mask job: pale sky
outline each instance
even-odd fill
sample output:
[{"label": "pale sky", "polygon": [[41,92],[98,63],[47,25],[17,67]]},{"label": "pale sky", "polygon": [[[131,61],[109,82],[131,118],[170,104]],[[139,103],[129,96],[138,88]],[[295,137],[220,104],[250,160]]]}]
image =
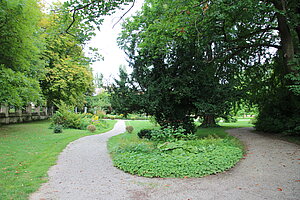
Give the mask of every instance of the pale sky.
[{"label": "pale sky", "polygon": [[[127,65],[126,56],[122,50],[117,46],[117,39],[118,35],[121,31],[121,26],[123,19],[116,25],[112,28],[113,26],[126,11],[130,8],[131,4],[126,6],[124,10],[118,10],[114,15],[110,16],[106,16],[103,24],[101,27],[101,31],[96,33],[96,37],[90,42],[91,46],[95,47],[99,49],[99,53],[104,57],[104,61],[96,62],[92,64],[93,71],[94,73],[101,72],[104,76],[104,81],[111,80],[111,77],[117,77],[119,70],[119,65]],[[132,15],[141,8],[142,4],[144,0],[136,0],[135,6],[130,11],[125,17],[124,19]],[[131,69],[126,69],[129,71]]]},{"label": "pale sky", "polygon": [[[94,47],[99,49],[99,54],[104,57],[104,61],[99,61],[92,64],[94,74],[97,73],[102,73],[104,76],[104,82],[112,81],[112,77],[118,77],[119,65],[127,65],[126,56],[122,50],[117,46],[117,39],[118,35],[121,31],[121,26],[123,19],[113,28],[112,27],[125,12],[130,8],[132,4],[125,6],[123,10],[117,10],[115,14],[108,16],[104,17],[104,22],[101,27],[101,31],[96,30],[96,36],[89,42],[89,46]],[[135,5],[126,15],[124,19],[132,15],[141,8],[142,4],[143,4],[144,0],[136,0]],[[45,2],[49,4],[59,1],[59,0],[43,0]],[[62,2],[66,1],[68,0],[60,0]],[[131,69],[126,69],[129,71]]]}]

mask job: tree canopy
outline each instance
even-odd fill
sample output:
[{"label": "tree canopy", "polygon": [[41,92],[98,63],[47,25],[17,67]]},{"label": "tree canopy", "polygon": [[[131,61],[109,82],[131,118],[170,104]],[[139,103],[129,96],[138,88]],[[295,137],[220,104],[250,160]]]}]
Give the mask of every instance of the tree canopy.
[{"label": "tree canopy", "polygon": [[129,1],[99,1],[89,0],[87,1],[71,0],[63,4],[57,3],[48,10],[37,0],[2,0],[0,4],[0,81],[1,85],[0,92],[0,101],[1,105],[8,105],[21,107],[28,103],[43,104],[47,102],[49,107],[63,100],[65,103],[79,106],[85,104],[85,96],[91,94],[93,90],[93,79],[91,69],[89,65],[97,57],[89,58],[84,55],[83,46],[94,36],[95,25],[100,26],[102,22],[102,15],[109,15],[116,8],[122,4]]},{"label": "tree canopy", "polygon": [[43,20],[43,27],[45,30],[45,35],[46,47],[43,53],[43,58],[46,64],[45,68],[46,72],[45,77],[41,81],[41,86],[43,94],[46,97],[48,105],[58,104],[62,101],[69,105],[79,106],[83,106],[86,94],[92,94],[94,89],[92,72],[90,66],[89,68],[90,59],[84,56],[83,47],[83,43],[90,38],[81,36],[84,35],[93,35],[93,28],[88,25],[77,22],[69,29],[70,34],[63,33],[62,30],[66,29],[71,22],[71,18],[70,13],[67,14],[63,12],[64,7],[61,5],[57,5],[52,9],[58,11],[47,14]]},{"label": "tree canopy", "polygon": [[192,116],[203,116],[205,119],[207,115],[219,116],[225,115],[233,102],[240,99],[247,99],[259,105],[260,115],[258,119],[257,127],[263,130],[274,131],[297,130],[299,126],[299,97],[297,93],[299,86],[299,62],[298,58],[299,28],[299,4],[294,1],[261,1],[257,0],[241,1],[222,0],[208,1],[174,1],[148,0],[140,13],[130,19],[123,25],[124,29],[119,40],[120,45],[128,55],[130,65],[133,69],[131,76],[131,90],[136,90],[146,101],[138,101],[142,106],[142,110],[155,115],[159,121],[177,121],[186,118],[184,124],[187,124],[188,118]]},{"label": "tree canopy", "polygon": [[10,105],[21,106],[30,102],[37,102],[41,101],[40,89],[38,81],[43,75],[43,62],[40,58],[43,47],[43,39],[41,36],[41,30],[39,26],[39,22],[41,15],[39,8],[35,0],[4,0],[0,2],[0,86],[0,100],[1,104],[6,104]]}]

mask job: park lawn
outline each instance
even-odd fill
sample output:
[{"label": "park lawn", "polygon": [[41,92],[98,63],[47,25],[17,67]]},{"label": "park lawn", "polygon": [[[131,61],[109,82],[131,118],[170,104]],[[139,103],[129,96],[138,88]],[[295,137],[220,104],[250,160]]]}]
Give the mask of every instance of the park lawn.
[{"label": "park lawn", "polygon": [[148,129],[159,128],[159,126],[156,126],[151,123],[147,120],[140,120],[138,121],[126,121],[126,125],[128,126],[132,126],[134,127],[134,131],[132,134],[128,134],[124,133],[110,138],[108,142],[108,148],[110,152],[112,152],[120,147],[125,146],[132,143],[140,143],[141,141],[141,140],[137,135],[136,133],[140,131],[142,129]]},{"label": "park lawn", "polygon": [[0,126],[0,200],[13,199],[27,199],[30,193],[34,192],[39,188],[40,184],[47,181],[47,172],[50,167],[54,165],[60,152],[71,142],[86,135],[97,134],[106,132],[112,129],[116,121],[107,121],[109,127],[92,133],[86,130],[65,129],[62,134],[53,134],[53,129],[49,129],[50,121],[41,121],[35,122]]},{"label": "park lawn", "polygon": [[[222,123],[222,127],[208,128],[197,128],[197,129],[196,133],[197,137],[202,138],[206,137],[210,135],[219,136],[217,137],[224,138],[229,136],[229,134],[225,131],[232,128],[243,127],[252,127],[247,123],[241,122],[243,123],[237,122],[239,123]],[[135,134],[121,134],[121,135],[113,137],[109,140],[108,145],[109,150],[115,149],[116,148],[120,145],[124,146],[130,143],[134,143],[141,142],[140,138]],[[151,129],[156,128],[157,130],[160,126],[156,126],[152,123],[146,120],[143,121],[126,121],[126,125],[129,126],[133,126],[134,128],[134,133],[138,132],[142,129]]]},{"label": "park lawn", "polygon": [[233,123],[229,123],[219,122],[218,124],[223,127],[230,127],[234,128],[247,127],[254,127],[254,124],[251,123],[252,118],[239,118],[238,117],[237,122]]}]

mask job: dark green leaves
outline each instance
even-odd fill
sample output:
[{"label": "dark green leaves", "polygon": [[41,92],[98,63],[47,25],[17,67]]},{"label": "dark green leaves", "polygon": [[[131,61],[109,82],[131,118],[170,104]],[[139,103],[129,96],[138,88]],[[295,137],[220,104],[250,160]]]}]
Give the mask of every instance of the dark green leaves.
[{"label": "dark green leaves", "polygon": [[129,173],[147,177],[201,177],[206,175],[218,173],[226,170],[234,166],[242,157],[242,150],[234,146],[234,144],[223,139],[203,139],[205,140],[185,141],[180,141],[169,143],[160,144],[155,150],[146,144],[133,144],[129,147],[124,147],[113,153],[113,161],[115,166]]}]

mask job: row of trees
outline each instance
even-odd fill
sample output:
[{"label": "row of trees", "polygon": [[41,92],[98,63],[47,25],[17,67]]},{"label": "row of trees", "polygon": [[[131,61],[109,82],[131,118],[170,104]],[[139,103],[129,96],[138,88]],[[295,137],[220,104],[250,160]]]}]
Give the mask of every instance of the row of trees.
[{"label": "row of trees", "polygon": [[96,53],[96,49],[91,49],[93,55],[90,59],[84,55],[83,48],[93,35],[96,27],[100,27],[102,21],[101,16],[111,14],[114,9],[127,1],[121,0],[115,1],[71,0],[63,4],[57,3],[47,8],[38,0],[0,0],[0,104],[21,107],[31,102],[38,104],[45,104],[52,106],[62,101],[69,105],[82,106],[86,100],[86,96],[92,94],[94,90],[92,71],[89,64],[99,58]]},{"label": "row of trees", "polygon": [[134,71],[129,75],[124,71],[120,72],[121,76],[112,89],[114,96],[113,106],[123,113],[135,111],[144,112],[155,116],[160,125],[182,126],[189,130],[193,131],[193,118],[201,116],[204,120],[203,126],[214,126],[216,117],[226,117],[232,107],[242,100],[259,105],[259,114],[256,125],[259,130],[278,132],[286,131],[299,132],[300,128],[300,102],[299,98],[300,84],[299,68],[300,7],[299,2],[291,0],[251,0],[243,1],[223,0],[203,1],[193,0],[189,1],[179,0],[147,0],[141,12],[126,21],[123,25],[123,31],[119,39],[119,44],[128,55],[129,64]]},{"label": "row of trees", "polygon": [[51,106],[61,101],[74,105],[80,105],[86,94],[90,94],[93,90],[93,78],[91,70],[89,66],[90,59],[84,56],[83,47],[84,42],[88,40],[90,35],[93,33],[93,28],[87,24],[74,23],[69,30],[69,34],[65,33],[72,20],[70,14],[66,11],[67,7],[61,4],[52,6],[52,11],[46,10],[44,6],[35,0],[4,0],[0,2],[0,45],[1,82],[0,99],[0,103],[3,104],[21,107],[31,102],[38,104],[47,104]]}]

